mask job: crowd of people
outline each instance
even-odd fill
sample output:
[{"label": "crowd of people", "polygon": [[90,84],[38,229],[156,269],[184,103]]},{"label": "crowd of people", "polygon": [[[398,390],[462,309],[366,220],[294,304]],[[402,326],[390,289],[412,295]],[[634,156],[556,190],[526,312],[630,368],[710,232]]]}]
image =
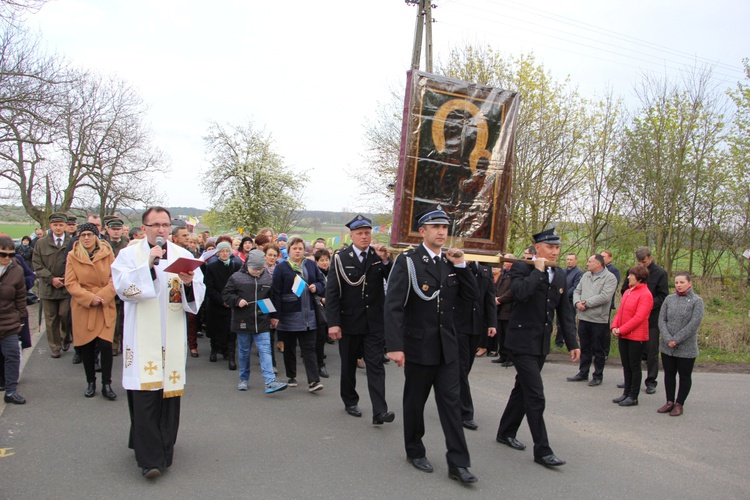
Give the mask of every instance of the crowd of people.
[{"label": "crowd of people", "polygon": [[[476,359],[488,357],[501,366],[516,369],[516,380],[498,427],[497,441],[519,451],[526,448],[515,436],[525,416],[534,442],[534,461],[548,467],[566,463],[552,452],[544,423],[545,401],[541,370],[552,344],[566,345],[579,371],[566,380],[601,386],[612,337],[616,338],[623,370],[622,395],[611,400],[623,407],[638,405],[642,379],[641,359],[646,358],[645,393],[656,393],[661,352],[666,402],[657,413],[682,416],[698,351],[697,334],[703,315],[703,301],[693,292],[690,274],[681,271],[674,276],[675,293],[670,295],[666,272],[655,263],[648,248],[639,247],[619,289],[620,274],[606,249],[587,258],[585,273],[572,252],[559,263],[561,240],[553,228],[537,234],[520,259],[505,253],[497,266],[467,261],[460,250],[443,248],[451,221],[439,205],[419,215],[418,225],[423,244],[397,255],[372,241],[372,221],[360,214],[347,224],[352,244],[335,250],[322,239],[311,242],[266,228],[238,237],[191,231],[162,207],[149,207],[138,226],[131,229],[120,217],[91,215],[80,221],[72,214],[52,213],[47,231],[39,229],[16,245],[8,236],[0,236],[0,377],[5,403],[25,404],[18,390],[20,348],[31,346],[26,305],[36,298],[30,291],[36,278],[51,358],[59,359],[73,345],[73,364],[82,363],[86,380],[83,396],[93,398],[97,391],[97,373],[101,374],[101,395],[108,400],[117,400],[111,379],[113,358],[123,355],[123,378],[131,419],[129,443],[145,478],[154,478],[172,463],[185,377],[186,356],[199,357],[198,337],[210,337],[209,363],[222,357],[229,371],[238,371],[237,390],[249,390],[251,346],[256,343],[265,393],[269,395],[298,385],[297,348],[299,344],[308,392],[318,393],[328,377],[325,345],[337,343],[341,362],[339,392],[346,414],[362,417],[356,385],[356,371],[364,367],[375,426],[395,421],[386,401],[384,365],[391,361],[405,369],[403,400],[405,450],[409,463],[422,472],[433,471],[423,444],[425,402],[433,388],[446,441],[450,477],[464,483],[475,483],[463,430],[477,430],[469,376]],[[283,367],[277,365],[276,352],[282,353]]]}]

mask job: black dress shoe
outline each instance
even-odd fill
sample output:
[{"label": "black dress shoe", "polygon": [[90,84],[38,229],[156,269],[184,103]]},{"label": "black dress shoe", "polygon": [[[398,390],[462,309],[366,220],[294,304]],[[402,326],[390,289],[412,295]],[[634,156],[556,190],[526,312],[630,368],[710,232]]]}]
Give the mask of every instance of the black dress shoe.
[{"label": "black dress shoe", "polygon": [[526,446],[515,438],[510,436],[502,437],[496,437],[496,441],[502,444],[504,444],[514,449],[519,450],[525,450]]},{"label": "black dress shoe", "polygon": [[475,483],[479,480],[474,475],[469,472],[467,468],[461,467],[449,467],[449,478],[460,481],[463,484],[470,484]]},{"label": "black dress shoe", "polygon": [[615,403],[619,403],[624,400],[628,397],[627,394],[624,394],[619,397],[612,399],[612,402]]},{"label": "black dress shoe", "polygon": [[492,363],[501,364],[506,362],[506,360],[498,357],[499,358],[494,359],[491,361]]},{"label": "black dress shoe", "polygon": [[14,392],[10,394],[6,394],[4,397],[4,402],[7,403],[11,404],[22,405],[26,403],[26,400],[16,392]]},{"label": "black dress shoe", "polygon": [[625,389],[623,388],[625,388],[625,384],[624,382],[622,383],[617,384],[617,388]]},{"label": "black dress shoe", "polygon": [[468,419],[470,420],[464,420],[462,423],[463,427],[470,430],[475,430],[479,429],[477,423],[472,419]]},{"label": "black dress shoe", "polygon": [[509,360],[502,363],[501,362],[501,366],[508,368],[509,367],[513,366],[513,362]]},{"label": "black dress shoe", "polygon": [[114,400],[118,397],[117,396],[113,391],[110,384],[104,384],[102,385],[102,389],[101,391],[103,396],[109,400]]},{"label": "black dress shoe", "polygon": [[345,411],[350,415],[356,417],[361,417],[362,413],[360,409],[357,405],[353,405],[351,406],[347,406],[345,407]]},{"label": "black dress shoe", "polygon": [[144,478],[151,479],[155,478],[161,475],[161,470],[160,472],[159,468],[153,467],[143,467],[142,470],[142,474]]},{"label": "black dress shoe", "polygon": [[80,354],[77,352],[75,352],[73,357],[72,359],[72,363],[75,364],[80,364],[82,361]]},{"label": "black dress shoe", "polygon": [[66,340],[66,341],[63,342],[62,351],[66,352],[69,350],[71,343],[71,342]]},{"label": "black dress shoe", "polygon": [[645,390],[646,394],[654,394],[656,391],[656,386],[652,385],[648,385]]},{"label": "black dress shoe", "polygon": [[575,376],[571,377],[567,377],[567,381],[572,382],[577,382],[589,380],[588,379],[587,375],[586,378],[578,373]]},{"label": "black dress shoe", "polygon": [[320,366],[319,369],[319,376],[323,378],[329,378],[329,374],[325,366]]},{"label": "black dress shoe", "polygon": [[217,360],[217,354],[216,352],[212,350],[210,353],[209,357],[209,361],[212,362],[216,362]]},{"label": "black dress shoe", "polygon": [[199,357],[199,354],[196,349],[195,351],[191,350],[190,355],[191,357],[195,358]]},{"label": "black dress shoe", "polygon": [[560,459],[553,454],[551,454],[541,457],[535,457],[534,460],[535,462],[545,466],[560,466],[566,464],[566,462]]},{"label": "black dress shoe", "polygon": [[415,458],[407,457],[407,461],[420,471],[429,473],[433,472],[433,467],[430,462],[425,458],[427,457]]},{"label": "black dress shoe", "polygon": [[380,425],[384,423],[389,423],[394,421],[395,417],[395,413],[391,411],[386,411],[386,412],[378,414],[373,417],[373,425]]},{"label": "black dress shoe", "polygon": [[95,382],[89,382],[85,391],[84,394],[85,397],[90,398],[94,396],[95,394]]},{"label": "black dress shoe", "polygon": [[627,406],[637,406],[638,404],[638,400],[634,398],[630,397],[626,397],[626,398],[618,403],[619,405],[624,407]]},{"label": "black dress shoe", "polygon": [[602,379],[592,378],[590,382],[589,380],[588,386],[598,386],[602,384]]},{"label": "black dress shoe", "polygon": [[235,361],[232,359],[231,358],[228,362],[228,369],[231,371],[237,370],[237,366]]}]

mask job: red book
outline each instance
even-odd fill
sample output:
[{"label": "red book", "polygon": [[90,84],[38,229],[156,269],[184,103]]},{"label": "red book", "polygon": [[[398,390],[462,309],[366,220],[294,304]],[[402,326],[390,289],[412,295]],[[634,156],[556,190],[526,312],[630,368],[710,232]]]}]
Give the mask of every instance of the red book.
[{"label": "red book", "polygon": [[166,272],[178,274],[181,273],[188,273],[194,270],[204,264],[203,260],[191,258],[180,257],[175,261],[163,270]]}]

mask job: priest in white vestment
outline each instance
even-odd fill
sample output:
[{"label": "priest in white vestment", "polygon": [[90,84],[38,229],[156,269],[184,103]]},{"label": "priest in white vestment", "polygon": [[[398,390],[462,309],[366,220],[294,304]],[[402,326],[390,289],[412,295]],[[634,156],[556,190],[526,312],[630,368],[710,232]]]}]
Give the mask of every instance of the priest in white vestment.
[{"label": "priest in white vestment", "polygon": [[163,270],[181,257],[194,258],[188,251],[167,241],[171,226],[171,215],[164,207],[151,207],[143,213],[142,228],[146,235],[139,243],[122,249],[112,265],[112,277],[116,291],[124,303],[123,364],[123,386],[127,391],[131,423],[129,447],[135,450],[136,459],[144,477],[151,479],[160,475],[162,467],[170,467],[179,424],[180,397],[184,392],[187,345],[185,312],[197,313],[206,292],[200,269],[176,274],[168,273]]}]

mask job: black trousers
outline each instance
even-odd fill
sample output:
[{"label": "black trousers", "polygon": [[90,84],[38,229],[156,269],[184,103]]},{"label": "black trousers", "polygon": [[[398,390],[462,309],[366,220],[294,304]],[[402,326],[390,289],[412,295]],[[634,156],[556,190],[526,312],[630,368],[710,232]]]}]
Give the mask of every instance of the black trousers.
[{"label": "black trousers", "polygon": [[427,456],[422,440],[425,432],[424,415],[424,408],[431,389],[435,388],[435,398],[442,428],[445,436],[447,449],[446,458],[449,466],[458,467],[470,467],[470,459],[462,425],[460,412],[459,363],[432,365],[423,365],[412,363],[407,360],[405,367],[405,382],[403,396],[404,430],[406,454],[411,458],[419,458]]},{"label": "black trousers", "polygon": [[[692,385],[692,377],[691,377],[695,362],[695,358],[680,358],[661,353],[662,363],[664,374],[664,382],[667,401],[684,404]],[[679,373],[679,389],[677,393],[677,397],[675,400],[676,382],[676,378]]]},{"label": "black trousers", "polygon": [[515,437],[525,415],[534,443],[534,457],[542,457],[553,453],[549,445],[547,433],[543,415],[546,403],[541,373],[546,357],[542,355],[532,355],[516,353],[512,353],[514,365],[517,373],[514,386],[512,390],[498,428],[497,437]]},{"label": "black trousers", "polygon": [[100,338],[96,338],[90,342],[81,346],[79,350],[84,368],[87,382],[95,382],[96,378],[95,369],[95,361],[98,349],[101,355],[101,375],[103,384],[111,384],[111,377],[113,361],[112,343],[106,340]]},{"label": "black trousers", "polygon": [[317,330],[310,330],[295,332],[277,330],[280,340],[284,342],[284,351],[283,356],[287,378],[296,378],[297,374],[296,365],[296,349],[297,341],[299,341],[301,351],[308,382],[308,384],[314,381],[320,381],[316,356],[315,345]]},{"label": "black trousers", "polygon": [[603,378],[603,373],[606,353],[605,346],[605,339],[609,338],[610,334],[607,323],[595,323],[579,319],[578,330],[581,352],[579,368],[579,374],[587,378],[593,360],[594,368],[592,378],[600,380]]},{"label": "black trousers", "polygon": [[138,466],[147,468],[160,467],[169,467],[172,463],[179,424],[180,414],[180,397],[163,398],[163,390],[153,391],[142,391],[128,390],[127,395],[131,424],[128,447],[134,450]]},{"label": "black trousers", "polygon": [[505,347],[504,343],[505,343],[506,332],[507,332],[509,320],[498,320],[498,325],[496,338],[497,338],[498,349],[499,357],[501,361],[506,361],[510,359],[510,353]]},{"label": "black trousers", "polygon": [[659,337],[660,333],[658,327],[649,327],[649,339],[647,343],[647,376],[645,382],[645,386],[657,386],[657,379],[659,368],[659,347],[660,341]]},{"label": "black trousers", "polygon": [[366,374],[369,394],[373,409],[373,414],[376,415],[389,411],[385,398],[385,371],[383,362],[384,344],[384,332],[375,332],[364,334],[343,334],[338,343],[341,360],[340,395],[345,406],[352,406],[358,404],[359,396],[356,390],[357,360],[363,354],[366,365]]},{"label": "black trousers", "polygon": [[642,376],[641,367],[641,358],[644,350],[649,342],[643,341],[635,341],[619,338],[618,342],[623,369],[624,381],[625,385],[624,394],[633,398],[637,399],[640,389],[640,384]]},{"label": "black trousers", "polygon": [[325,352],[324,352],[326,341],[328,338],[328,327],[327,323],[321,323],[317,325],[315,345],[316,353],[316,357],[319,368],[325,366]]},{"label": "black trousers", "polygon": [[475,354],[480,341],[481,337],[487,335],[471,335],[460,333],[458,335],[459,359],[460,381],[460,399],[461,415],[462,421],[473,420],[474,416],[474,410],[469,381],[469,375],[475,359]]},{"label": "black trousers", "polygon": [[220,307],[213,305],[209,311],[207,318],[207,334],[210,340],[211,351],[224,355],[235,352],[236,338],[236,333],[231,331],[231,314],[224,314],[212,313],[213,308]]}]

